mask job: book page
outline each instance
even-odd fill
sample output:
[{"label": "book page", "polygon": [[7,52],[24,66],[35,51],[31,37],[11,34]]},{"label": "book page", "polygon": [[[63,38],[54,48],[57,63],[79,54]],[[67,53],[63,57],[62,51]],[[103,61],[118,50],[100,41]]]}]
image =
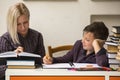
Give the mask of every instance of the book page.
[{"label": "book page", "polygon": [[17,55],[14,51],[10,51],[8,52],[0,53],[0,58],[4,58],[11,57],[17,57]]},{"label": "book page", "polygon": [[22,52],[18,54],[13,51],[7,51],[9,52],[0,53],[0,58],[4,58],[13,57],[21,56],[32,57],[39,57],[40,59],[41,56],[37,54],[30,53],[26,52]]},{"label": "book page", "polygon": [[41,56],[37,54],[30,53],[26,52],[22,52],[17,55],[21,56],[34,57],[39,57],[40,59]]},{"label": "book page", "polygon": [[96,64],[84,63],[74,63],[73,62],[74,66],[72,66],[68,63],[54,63],[56,64],[52,64],[46,65],[48,64],[43,64],[43,68],[85,68],[86,66],[86,68],[90,66],[93,67],[101,67]]},{"label": "book page", "polygon": [[53,69],[52,68],[54,69],[57,68],[55,69],[64,68],[62,69],[66,68],[70,68],[72,67],[68,64],[70,63],[54,63],[56,64],[52,64],[46,65],[48,64],[43,64],[43,68],[49,68]]}]

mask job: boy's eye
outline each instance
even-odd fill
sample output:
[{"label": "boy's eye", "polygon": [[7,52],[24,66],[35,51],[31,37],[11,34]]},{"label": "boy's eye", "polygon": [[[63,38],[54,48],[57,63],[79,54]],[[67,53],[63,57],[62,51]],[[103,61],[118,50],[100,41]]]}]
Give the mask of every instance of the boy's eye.
[{"label": "boy's eye", "polygon": [[16,24],[19,26],[20,24],[21,23]]}]

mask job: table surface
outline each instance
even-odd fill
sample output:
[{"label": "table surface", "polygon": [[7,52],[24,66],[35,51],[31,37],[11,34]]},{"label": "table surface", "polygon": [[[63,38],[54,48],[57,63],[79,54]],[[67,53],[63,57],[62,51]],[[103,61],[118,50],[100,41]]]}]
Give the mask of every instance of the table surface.
[{"label": "table surface", "polygon": [[65,76],[65,75],[69,76],[73,75],[74,76],[78,76],[82,75],[85,76],[83,75],[87,76],[85,75],[94,76],[92,75],[97,76],[103,76],[107,75],[116,76],[120,76],[120,72],[116,71],[77,71],[65,69],[46,69],[39,68],[35,69],[7,69],[6,71],[6,75],[10,75],[8,76],[13,75],[31,75],[35,76],[33,75],[37,76],[35,75],[42,76],[46,75],[49,76],[53,76],[51,75],[55,76],[53,75]]}]

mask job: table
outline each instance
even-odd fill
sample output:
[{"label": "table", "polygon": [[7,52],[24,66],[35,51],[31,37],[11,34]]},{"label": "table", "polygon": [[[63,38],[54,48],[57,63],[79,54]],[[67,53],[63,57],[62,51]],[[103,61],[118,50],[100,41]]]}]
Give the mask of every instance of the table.
[{"label": "table", "polygon": [[120,80],[120,72],[116,71],[73,71],[66,69],[46,69],[39,68],[35,69],[7,69],[6,72],[6,80],[49,80],[47,79],[52,80],[97,80],[95,79],[100,80]]}]

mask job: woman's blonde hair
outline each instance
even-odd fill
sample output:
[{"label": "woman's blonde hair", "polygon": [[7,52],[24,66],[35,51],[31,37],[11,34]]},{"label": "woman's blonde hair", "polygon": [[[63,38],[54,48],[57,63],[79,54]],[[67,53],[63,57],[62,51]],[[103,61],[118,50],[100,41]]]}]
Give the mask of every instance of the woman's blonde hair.
[{"label": "woman's blonde hair", "polygon": [[8,11],[7,18],[7,25],[8,31],[11,37],[13,42],[15,43],[13,44],[20,44],[17,32],[17,21],[18,17],[22,15],[26,15],[28,18],[29,20],[30,14],[30,13],[28,9],[24,3],[20,2],[10,7]]}]

